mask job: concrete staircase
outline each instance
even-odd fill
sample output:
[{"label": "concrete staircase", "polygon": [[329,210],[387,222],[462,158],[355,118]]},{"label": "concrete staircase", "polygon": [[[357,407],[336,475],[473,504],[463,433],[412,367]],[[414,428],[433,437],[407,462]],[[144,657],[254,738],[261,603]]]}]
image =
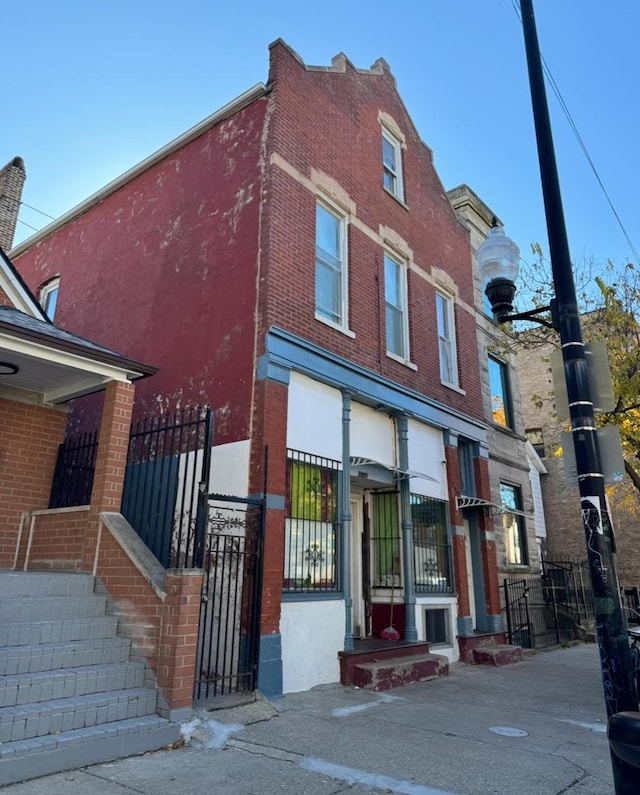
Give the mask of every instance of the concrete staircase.
[{"label": "concrete staircase", "polygon": [[377,645],[369,651],[340,652],[341,680],[342,685],[350,685],[378,691],[384,691],[414,682],[425,681],[449,674],[448,659],[444,656],[430,653],[427,643],[393,644],[386,645]]},{"label": "concrete staircase", "polygon": [[77,573],[0,571],[0,786],[53,773],[158,749],[179,740],[179,727],[156,714],[157,690],[145,685],[145,663],[130,661],[131,643],[117,636],[117,618],[107,613],[106,596],[94,594],[94,577]]}]

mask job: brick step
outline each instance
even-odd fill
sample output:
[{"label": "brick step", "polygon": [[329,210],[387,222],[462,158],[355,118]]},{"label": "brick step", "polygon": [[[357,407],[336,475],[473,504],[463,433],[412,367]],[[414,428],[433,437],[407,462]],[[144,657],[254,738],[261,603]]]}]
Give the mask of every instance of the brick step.
[{"label": "brick step", "polygon": [[109,663],[126,662],[129,658],[131,642],[123,638],[114,637],[100,639],[62,643],[50,643],[22,646],[0,647],[0,676],[7,676],[48,671]]},{"label": "brick step", "polygon": [[106,596],[91,594],[83,595],[59,596],[53,598],[49,596],[41,596],[29,597],[23,596],[0,599],[0,621],[10,621],[51,620],[65,618],[92,618],[105,615],[106,609]]},{"label": "brick step", "polygon": [[87,666],[53,671],[47,671],[0,677],[0,708],[28,704],[34,704],[42,702],[116,690],[123,690],[142,687],[144,683],[145,667],[143,663],[129,662],[122,662]]},{"label": "brick step", "polygon": [[361,663],[353,667],[353,685],[377,691],[383,691],[415,682],[428,680],[447,675],[449,671],[448,659],[444,656],[427,653],[418,655],[390,658],[378,661]]},{"label": "brick step", "polygon": [[117,627],[117,618],[113,616],[100,616],[102,617],[58,619],[47,621],[0,621],[0,647],[7,646],[31,646],[41,644],[66,642],[116,637]]},{"label": "brick step", "polygon": [[0,597],[9,596],[79,595],[93,593],[95,578],[89,574],[70,572],[30,572],[8,571],[2,570],[0,574]]},{"label": "brick step", "polygon": [[154,715],[156,710],[156,691],[144,688],[125,689],[29,704],[0,708],[0,744],[42,737],[46,735],[110,723],[131,718],[137,718],[148,715]]},{"label": "brick step", "polygon": [[523,661],[522,647],[504,644],[496,644],[476,647],[473,651],[473,658],[475,663],[484,665],[501,666]]},{"label": "brick step", "polygon": [[179,741],[179,726],[156,715],[148,715],[99,725],[75,729],[33,739],[3,743],[0,747],[0,786],[68,770],[157,750]]}]

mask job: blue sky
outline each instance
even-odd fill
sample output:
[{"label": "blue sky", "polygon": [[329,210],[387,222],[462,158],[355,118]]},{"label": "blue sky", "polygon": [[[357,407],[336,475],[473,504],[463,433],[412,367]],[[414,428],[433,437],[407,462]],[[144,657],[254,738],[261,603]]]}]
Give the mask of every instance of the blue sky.
[{"label": "blue sky", "polygon": [[[465,181],[501,218],[527,260],[532,259],[529,244],[536,241],[547,248],[546,233],[522,35],[513,0],[411,0],[395,4],[376,0],[314,3],[196,0],[81,0],[23,0],[3,8],[3,73],[4,121],[0,130],[0,159],[3,163],[18,155],[24,158],[28,176],[22,200],[55,218],[251,86],[267,79],[267,44],[281,36],[308,64],[327,65],[342,50],[357,67],[369,67],[380,55],[389,62],[403,100],[423,140],[434,152],[435,165],[446,189]],[[636,250],[640,249],[639,49],[640,3],[636,0],[534,0],[541,49]],[[635,259],[553,94],[548,93],[571,252],[574,262],[589,257],[619,265]],[[16,243],[47,223],[47,218],[23,206]]]}]

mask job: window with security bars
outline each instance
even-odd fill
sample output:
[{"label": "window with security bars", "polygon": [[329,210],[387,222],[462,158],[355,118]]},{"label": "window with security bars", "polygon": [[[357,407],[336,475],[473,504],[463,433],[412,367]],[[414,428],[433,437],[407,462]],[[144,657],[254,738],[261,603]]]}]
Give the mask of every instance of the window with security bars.
[{"label": "window with security bars", "polygon": [[285,593],[331,592],[338,590],[337,564],[338,522],[338,484],[341,465],[338,461],[298,451],[287,450],[287,465],[285,539],[283,589]]},{"label": "window with security bars", "polygon": [[417,593],[453,592],[452,562],[451,546],[447,523],[447,502],[411,493],[410,497],[411,517],[413,526],[415,587]]},{"label": "window with security bars", "polygon": [[397,587],[402,585],[401,544],[398,498],[398,492],[380,492],[372,495],[372,533],[371,538],[373,562],[372,570],[373,574],[372,583],[373,587]]}]

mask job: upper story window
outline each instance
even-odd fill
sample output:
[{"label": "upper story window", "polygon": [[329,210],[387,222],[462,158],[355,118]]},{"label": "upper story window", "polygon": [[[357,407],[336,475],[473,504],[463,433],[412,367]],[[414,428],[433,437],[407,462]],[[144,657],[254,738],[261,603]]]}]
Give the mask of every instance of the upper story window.
[{"label": "upper story window", "polygon": [[393,134],[383,127],[382,132],[383,186],[398,199],[403,200],[402,156],[401,155],[401,143]]},{"label": "upper story window", "polygon": [[474,443],[470,441],[458,438],[458,460],[460,479],[460,489],[461,495],[471,497],[476,496],[474,465]]},{"label": "upper story window", "polygon": [[439,356],[440,379],[443,383],[458,387],[458,369],[455,333],[454,304],[453,299],[438,292],[436,296],[436,310]]},{"label": "upper story window", "polygon": [[488,362],[489,380],[492,418],[495,423],[506,428],[513,428],[513,415],[507,364],[489,355]]},{"label": "upper story window", "polygon": [[408,360],[408,324],[407,303],[406,264],[385,251],[384,258],[385,312],[386,334],[386,344],[387,352],[404,360]]},{"label": "upper story window", "polygon": [[346,217],[324,203],[318,202],[316,206],[316,231],[315,240],[316,244],[315,265],[315,312],[317,317],[343,328],[347,326],[346,307],[346,264],[347,253],[346,242]]},{"label": "upper story window", "polygon": [[507,564],[520,565],[528,565],[528,554],[524,518],[522,514],[522,495],[520,487],[500,482],[500,494],[502,506],[506,510],[502,513],[506,556]]},{"label": "upper story window", "polygon": [[59,289],[60,279],[61,278],[57,277],[48,282],[40,288],[40,303],[48,318],[53,321],[55,313]]}]

